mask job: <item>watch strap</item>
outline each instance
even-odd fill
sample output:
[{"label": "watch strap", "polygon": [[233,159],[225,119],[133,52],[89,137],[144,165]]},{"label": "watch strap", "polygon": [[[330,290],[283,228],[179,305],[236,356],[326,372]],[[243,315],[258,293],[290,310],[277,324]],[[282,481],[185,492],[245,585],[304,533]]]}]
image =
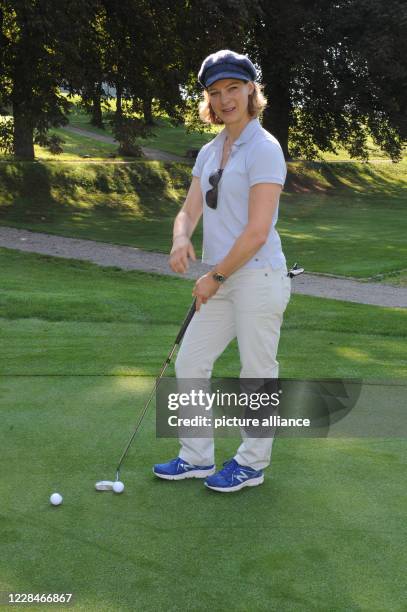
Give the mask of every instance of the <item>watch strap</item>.
[{"label": "watch strap", "polygon": [[226,276],[221,273],[217,272],[214,272],[212,275],[213,279],[220,283],[221,283],[225,282],[226,278]]}]

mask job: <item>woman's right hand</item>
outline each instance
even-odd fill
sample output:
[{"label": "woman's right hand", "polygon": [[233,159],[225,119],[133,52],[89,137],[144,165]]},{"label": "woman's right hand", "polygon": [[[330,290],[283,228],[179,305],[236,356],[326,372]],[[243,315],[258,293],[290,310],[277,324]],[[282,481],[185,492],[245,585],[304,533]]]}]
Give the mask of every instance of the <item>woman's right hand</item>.
[{"label": "woman's right hand", "polygon": [[189,264],[188,258],[190,258],[194,261],[196,261],[196,257],[194,249],[190,239],[186,236],[180,236],[175,238],[173,244],[170,254],[169,264],[173,272],[184,273],[188,270]]}]

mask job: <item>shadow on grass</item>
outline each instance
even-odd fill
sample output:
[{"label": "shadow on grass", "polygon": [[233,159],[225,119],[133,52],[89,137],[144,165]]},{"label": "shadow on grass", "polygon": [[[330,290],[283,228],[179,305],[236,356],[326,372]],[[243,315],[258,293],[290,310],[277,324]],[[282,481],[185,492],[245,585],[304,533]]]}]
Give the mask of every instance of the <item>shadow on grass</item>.
[{"label": "shadow on grass", "polygon": [[364,192],[373,193],[379,193],[384,196],[389,195],[401,195],[405,187],[405,164],[393,164],[389,163],[369,164],[358,162],[331,163],[325,162],[313,162],[302,161],[288,163],[288,172],[285,191],[296,193],[321,193],[332,194],[345,191],[360,193]]},{"label": "shadow on grass", "polygon": [[141,218],[174,215],[174,206],[181,205],[190,177],[190,168],[181,164],[142,162],[125,165],[87,164],[66,164],[59,162],[50,164],[9,162],[0,166],[0,194],[2,202],[0,213],[5,218],[27,221],[52,220],[54,216],[65,212],[71,214],[74,210],[97,209],[102,212],[130,212],[134,215]]}]

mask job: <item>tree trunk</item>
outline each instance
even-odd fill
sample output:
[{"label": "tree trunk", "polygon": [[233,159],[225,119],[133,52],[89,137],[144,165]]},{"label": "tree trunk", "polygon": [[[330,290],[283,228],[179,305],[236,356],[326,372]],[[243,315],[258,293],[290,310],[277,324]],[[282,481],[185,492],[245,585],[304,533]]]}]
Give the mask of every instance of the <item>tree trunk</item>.
[{"label": "tree trunk", "polygon": [[154,125],[154,122],[152,112],[152,98],[149,96],[147,96],[143,98],[143,109],[144,121],[146,125],[150,125],[150,126]]},{"label": "tree trunk", "polygon": [[101,104],[101,100],[102,88],[100,83],[98,83],[92,94],[92,113],[91,124],[95,126],[100,128],[104,128],[102,112]]},{"label": "tree trunk", "polygon": [[34,160],[34,151],[33,136],[34,130],[32,120],[30,114],[24,110],[24,106],[25,105],[13,102],[14,133],[14,140],[13,144],[15,156],[20,159],[32,161]]},{"label": "tree trunk", "polygon": [[272,87],[272,91],[268,98],[268,105],[264,112],[263,126],[275,136],[281,145],[286,161],[291,159],[289,152],[288,145],[289,125],[291,102],[288,87],[285,87],[281,79],[273,80],[279,85]]},{"label": "tree trunk", "polygon": [[122,104],[122,100],[123,88],[122,83],[116,83],[116,118],[120,121],[123,115]]}]

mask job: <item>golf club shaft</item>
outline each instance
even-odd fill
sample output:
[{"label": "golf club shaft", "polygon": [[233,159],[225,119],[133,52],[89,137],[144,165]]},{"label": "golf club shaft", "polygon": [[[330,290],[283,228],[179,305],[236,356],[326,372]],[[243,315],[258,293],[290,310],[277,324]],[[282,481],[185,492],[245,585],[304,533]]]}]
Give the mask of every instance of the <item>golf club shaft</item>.
[{"label": "golf club shaft", "polygon": [[[150,403],[156,392],[158,386],[164,374],[167,367],[170,363],[177,346],[179,345],[196,311],[196,297],[192,303],[176,338],[173,346],[161,368],[160,372],[143,410],[140,415],[134,430],[120,458],[116,471],[116,480],[118,480],[121,466],[125,458],[147,412]],[[292,278],[304,272],[303,268],[299,268],[296,262],[288,272],[287,276]]]},{"label": "golf club shaft", "polygon": [[196,310],[196,297],[192,303],[174,343],[166,359],[161,368],[160,372],[148,399],[141,414],[140,415],[133,433],[128,442],[122,454],[116,469],[116,480],[119,480],[119,475],[121,466],[138,431],[148,409],[150,403],[156,392],[158,385],[162,378],[167,367],[170,363],[177,346],[180,344],[188,326],[192,319]]}]

